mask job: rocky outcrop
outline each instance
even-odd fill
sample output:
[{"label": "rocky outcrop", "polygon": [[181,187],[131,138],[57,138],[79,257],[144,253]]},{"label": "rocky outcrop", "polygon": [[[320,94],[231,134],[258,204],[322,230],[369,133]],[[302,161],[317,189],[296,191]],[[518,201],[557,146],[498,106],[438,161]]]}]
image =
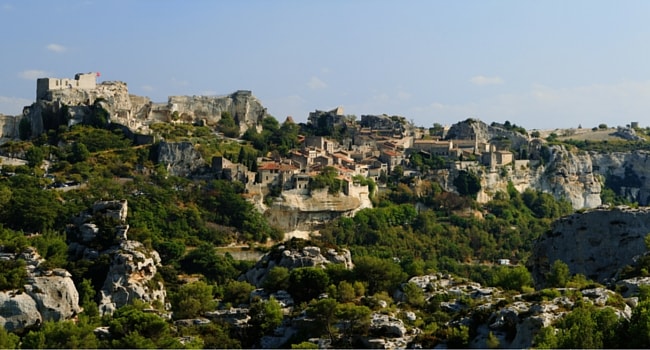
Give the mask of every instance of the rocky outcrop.
[{"label": "rocky outcrop", "polygon": [[150,304],[156,303],[164,307],[166,294],[162,280],[156,280],[157,267],[161,261],[158,253],[145,247],[141,242],[127,240],[120,243],[120,245],[102,253],[112,255],[111,264],[104,285],[101,290],[101,300],[99,304],[100,314],[112,314],[115,310],[136,300],[143,301]]},{"label": "rocky outcrop", "polygon": [[26,262],[27,279],[23,290],[0,291],[0,326],[11,332],[21,332],[41,324],[46,321],[58,321],[71,319],[82,310],[78,303],[79,296],[70,274],[65,269],[43,270],[40,266],[44,261],[34,248],[29,248],[18,256],[2,255],[6,258],[22,259]]},{"label": "rocky outcrop", "polygon": [[633,265],[636,259],[647,251],[644,241],[645,236],[650,232],[650,209],[646,208],[634,209],[622,207],[612,209],[601,208],[571,215],[557,220],[553,225],[551,231],[543,235],[535,244],[528,264],[538,285],[544,284],[546,274],[550,271],[551,266],[556,260],[560,260],[567,264],[572,274],[582,274],[600,283],[609,283],[614,281],[622,268],[628,265]]},{"label": "rocky outcrop", "polygon": [[168,101],[167,108],[169,115],[177,115],[180,120],[187,122],[201,122],[209,126],[215,126],[220,119],[223,112],[227,112],[233,117],[240,127],[242,133],[251,127],[255,128],[260,125],[263,118],[267,116],[267,111],[256,97],[254,97],[250,91],[240,90],[232,94],[225,96],[170,96]]},{"label": "rocky outcrop", "polygon": [[23,115],[30,120],[32,127],[32,135],[40,135],[46,128],[54,128],[62,124],[72,125],[81,123],[93,113],[91,108],[96,102],[109,113],[110,122],[126,126],[133,132],[149,134],[148,125],[157,120],[150,115],[151,101],[147,98],[130,95],[126,83],[118,81],[107,81],[97,84],[94,89],[66,89],[50,90],[35,102],[23,110]]},{"label": "rocky outcrop", "polygon": [[15,291],[4,291],[0,293],[0,325],[10,332],[19,332],[41,324],[43,322],[43,318],[39,311],[35,300],[27,294]]},{"label": "rocky outcrop", "polygon": [[316,230],[335,219],[341,217],[351,217],[360,210],[373,207],[369,195],[368,186],[352,186],[349,195],[341,194],[329,194],[327,189],[314,191],[310,195],[297,190],[283,191],[280,197],[273,201],[266,209],[264,214],[269,223],[280,228],[285,231],[292,231],[296,230],[309,231]]},{"label": "rocky outcrop", "polygon": [[[128,239],[128,231],[129,227],[126,223],[128,211],[128,203],[125,199],[124,200],[100,201],[95,203],[90,211],[84,212],[73,219],[73,225],[68,232],[70,238],[74,240],[69,246],[69,250],[71,257],[78,259],[98,260],[100,256],[108,256],[110,260],[108,272],[100,293],[99,309],[101,314],[111,314],[117,309],[134,301],[139,300],[161,309],[165,307],[166,290],[162,281],[157,274],[157,270],[161,263],[160,256],[155,250],[145,247],[142,243]],[[98,215],[113,219],[117,224],[114,228],[112,241],[109,237],[101,237],[98,226],[92,220]],[[106,248],[105,244],[107,240],[114,243]],[[95,239],[101,239],[103,243],[97,243]]]},{"label": "rocky outcrop", "polygon": [[320,247],[310,246],[306,246],[300,249],[285,249],[285,245],[280,245],[272,251],[263,256],[255,265],[239,278],[261,288],[267,274],[272,268],[277,266],[284,267],[290,270],[295,268],[304,267],[325,267],[325,265],[333,263],[338,264],[342,264],[348,269],[353,269],[353,265],[351,255],[349,250],[345,249],[338,251],[334,249],[329,249],[322,254]]},{"label": "rocky outcrop", "polygon": [[163,141],[158,145],[157,154],[157,162],[165,165],[169,174],[175,176],[179,176],[184,177],[194,173],[206,167],[206,163],[199,152],[195,148],[191,142],[167,142]]},{"label": "rocky outcrop", "polygon": [[[109,122],[124,126],[135,134],[150,135],[149,125],[156,122],[174,122],[199,124],[215,126],[220,119],[223,112],[228,112],[238,124],[242,133],[251,127],[257,128],[268,113],[259,100],[249,91],[241,90],[227,96],[170,96],[167,103],[152,103],[149,98],[129,94],[127,84],[120,81],[106,81],[91,85],[94,87],[55,89],[44,91],[33,104],[24,108],[23,114],[31,123],[33,135],[39,135],[47,129],[54,129],[63,124],[71,125],[81,123],[92,114],[92,106],[97,103],[109,113]],[[17,124],[16,120],[0,118],[2,129],[1,137],[17,137],[17,126],[9,123]]]},{"label": "rocky outcrop", "polygon": [[[538,292],[531,294],[510,296],[511,300],[507,301],[506,294],[498,288],[484,287],[477,283],[441,274],[414,277],[409,281],[420,287],[426,298],[431,304],[433,296],[442,296],[442,300],[449,300],[440,302],[440,309],[448,313],[452,316],[448,324],[453,327],[462,326],[474,327],[474,331],[470,331],[469,348],[488,348],[487,338],[490,332],[499,340],[500,348],[534,348],[533,339],[541,328],[551,326],[560,319],[579,302],[593,305],[598,308],[613,308],[618,317],[630,318],[632,310],[627,304],[615,306],[608,305],[607,300],[616,293],[603,288],[582,289],[579,294],[577,289],[556,289],[549,292],[549,297],[542,297]],[[409,347],[417,348],[419,344],[410,343]],[[444,348],[446,344],[436,344],[437,348]],[[414,328],[410,333],[417,332]],[[468,305],[467,300],[472,300]]]},{"label": "rocky outcrop", "polygon": [[0,114],[0,139],[15,139],[19,137],[19,128],[20,116],[9,116]]},{"label": "rocky outcrop", "polygon": [[515,150],[519,150],[523,147],[527,147],[529,139],[528,136],[493,123],[493,125],[488,125],[479,120],[471,118],[452,125],[448,131],[445,139],[452,140],[475,140],[479,143],[487,143],[491,141],[508,139],[510,143],[510,147]]}]

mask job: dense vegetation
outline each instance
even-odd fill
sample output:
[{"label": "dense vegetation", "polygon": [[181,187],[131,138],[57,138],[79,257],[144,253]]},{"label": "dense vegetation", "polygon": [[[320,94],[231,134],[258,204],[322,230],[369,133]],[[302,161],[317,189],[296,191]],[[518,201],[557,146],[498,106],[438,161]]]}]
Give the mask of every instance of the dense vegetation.
[{"label": "dense vegetation", "polygon": [[[151,157],[156,145],[135,146],[118,130],[107,130],[103,112],[98,105],[89,125],[51,129],[45,135],[29,141],[4,143],[0,149],[5,155],[21,155],[30,162],[25,166],[3,166],[0,181],[0,243],[3,252],[19,253],[34,245],[51,268],[63,267],[72,273],[84,311],[77,322],[45,322],[41,327],[17,336],[0,329],[0,348],[49,348],[233,348],[258,346],[259,337],[271,334],[284,317],[277,300],[249,299],[253,286],[237,280],[239,275],[250,268],[253,262],[235,260],[230,254],[220,254],[215,247],[237,242],[267,250],[269,243],[282,241],[283,233],[269,224],[247,199],[242,184],[218,179],[191,179],[169,176],[163,164],[155,164]],[[445,340],[449,346],[468,346],[469,327],[449,325],[450,315],[441,311],[441,303],[450,299],[447,295],[425,301],[421,290],[410,283],[403,285],[409,277],[435,272],[450,273],[516,293],[533,291],[531,275],[523,265],[530,253],[534,240],[550,228],[551,221],[572,211],[569,202],[555,200],[551,195],[531,190],[520,193],[511,185],[484,206],[473,200],[481,185],[476,176],[462,171],[454,183],[461,194],[443,191],[436,182],[406,178],[399,169],[384,177],[381,192],[373,196],[375,207],[359,211],[354,217],[334,220],[311,242],[294,240],[283,243],[288,247],[312,246],[350,248],[356,267],[349,271],[332,264],[327,270],[310,267],[291,269],[275,267],[263,283],[268,293],[286,289],[295,298],[294,316],[303,312],[316,321],[305,327],[285,346],[309,347],[309,337],[324,336],[336,347],[359,347],[357,335],[367,335],[371,312],[379,310],[382,302],[395,309],[394,292],[401,289],[407,300],[399,306],[419,313],[420,343],[432,347]],[[73,216],[90,207],[96,200],[127,199],[129,204],[129,237],[159,251],[164,265],[159,274],[168,289],[174,320],[199,317],[216,307],[249,304],[250,326],[242,330],[221,322],[175,326],[158,315],[144,311],[148,306],[137,302],[119,309],[112,317],[99,317],[97,309],[98,294],[109,262],[100,258],[94,264],[69,258],[67,228]],[[310,128],[268,117],[262,121],[261,132],[250,128],[243,136],[244,144],[222,139],[203,126],[156,124],[151,128],[166,139],[195,142],[204,157],[222,156],[255,169],[257,157],[275,153],[285,156],[298,144],[298,133],[344,137],[347,126],[329,127],[324,121]],[[609,312],[579,305],[560,322],[557,335],[547,328],[536,339],[540,347],[612,347],[622,345],[630,334],[638,335],[635,347],[650,346],[648,323],[650,302],[643,298],[629,321],[620,321]],[[1,261],[0,289],[21,289],[25,282],[24,262]],[[309,183],[312,189],[328,187],[331,192],[339,192],[341,184],[332,169],[326,168]],[[556,287],[589,283],[569,274],[559,261],[548,281]],[[226,138],[239,136],[234,119],[225,113],[217,128]],[[417,153],[412,159],[417,168],[438,169],[445,165],[439,157],[424,158]],[[113,243],[108,235],[93,247],[101,251]],[[108,327],[112,338],[97,337],[95,327]],[[100,236],[115,223],[98,221]],[[509,258],[516,266],[496,266],[497,259]],[[372,194],[378,192],[373,181],[356,178],[359,183],[370,185]],[[78,186],[68,191],[57,191],[56,183]],[[178,276],[199,276],[196,282],[182,282]],[[47,173],[40,167],[46,159],[51,161]],[[525,134],[515,124],[506,127]]]}]

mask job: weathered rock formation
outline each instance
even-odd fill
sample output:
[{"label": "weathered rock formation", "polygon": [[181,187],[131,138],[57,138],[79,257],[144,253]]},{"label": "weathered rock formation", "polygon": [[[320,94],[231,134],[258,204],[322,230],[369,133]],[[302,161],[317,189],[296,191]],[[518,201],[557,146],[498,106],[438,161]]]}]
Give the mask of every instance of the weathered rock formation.
[{"label": "weathered rock formation", "polygon": [[567,264],[572,274],[582,274],[600,283],[607,283],[614,282],[618,274],[623,267],[634,264],[636,258],[648,251],[643,240],[650,231],[650,208],[632,209],[625,207],[611,209],[601,208],[571,215],[560,219],[554,223],[551,231],[545,234],[536,242],[528,264],[538,285],[543,285],[547,274],[555,261],[560,260]]},{"label": "weathered rock formation", "polygon": [[[160,307],[165,307],[166,291],[161,279],[157,275],[157,269],[161,262],[159,255],[156,251],[148,248],[138,241],[128,240],[128,225],[125,224],[128,210],[127,200],[121,201],[99,201],[94,204],[91,212],[85,212],[73,219],[74,225],[70,230],[69,236],[77,240],[69,245],[69,250],[72,257],[80,259],[96,260],[101,256],[109,256],[110,264],[106,278],[100,293],[99,309],[101,314],[111,314],[118,308],[138,300]],[[94,241],[100,238],[106,242],[107,237],[103,237],[97,225],[91,220],[98,215],[113,219],[118,225],[113,228],[113,245],[105,249],[99,250],[95,247],[103,247]]]},{"label": "weathered rock formation", "polygon": [[491,141],[507,139],[510,143],[510,147],[515,150],[519,150],[523,147],[528,147],[529,138],[527,136],[512,130],[507,129],[502,126],[496,124],[492,125],[488,125],[478,119],[469,119],[452,125],[446,135],[445,139],[450,140],[475,140],[479,143],[487,143]]},{"label": "weathered rock formation", "polygon": [[160,142],[156,151],[157,156],[156,157],[157,163],[164,164],[169,174],[175,176],[188,176],[206,167],[206,163],[199,152],[195,148],[191,142],[165,142]]},{"label": "weathered rock formation", "polygon": [[147,248],[140,242],[127,240],[120,243],[120,245],[102,253],[112,255],[111,265],[104,284],[100,292],[101,296],[99,308],[101,314],[112,314],[115,310],[136,300],[143,301],[150,304],[157,303],[162,307],[165,303],[166,291],[161,279],[156,279],[157,266],[159,266],[161,261],[157,252]]},{"label": "weathered rock formation", "polygon": [[256,97],[254,97],[250,91],[240,90],[232,94],[224,96],[170,96],[166,108],[159,108],[158,113],[166,110],[170,117],[177,116],[180,120],[193,123],[202,122],[209,126],[215,126],[220,119],[223,112],[227,112],[233,117],[240,127],[242,133],[251,127],[257,127],[261,122],[263,118],[267,116],[267,111]]},{"label": "weathered rock formation", "polygon": [[346,195],[341,193],[337,194],[329,194],[327,189],[312,191],[310,195],[297,190],[283,191],[280,197],[275,200],[267,208],[264,214],[269,222],[285,231],[292,231],[296,230],[309,231],[316,230],[335,219],[341,217],[348,217],[365,208],[371,208],[372,204],[369,195],[368,186],[351,186],[350,194]]},{"label": "weathered rock formation", "polygon": [[342,264],[348,269],[352,269],[354,265],[352,261],[350,251],[346,249],[339,251],[332,249],[328,249],[325,253],[321,253],[321,249],[314,246],[307,246],[300,249],[285,249],[285,245],[279,245],[276,249],[265,255],[256,263],[254,267],[247,271],[240,279],[248,282],[258,287],[261,287],[269,270],[277,266],[286,268],[290,270],[295,268],[304,267],[324,267],[325,265],[333,263],[338,264]]},{"label": "weathered rock formation", "polygon": [[[577,302],[575,290],[569,289],[555,290],[557,296],[547,301],[540,296],[530,295],[521,295],[515,296],[513,301],[505,302],[505,293],[499,288],[484,287],[475,282],[440,274],[416,276],[408,280],[421,288],[427,300],[437,296],[444,296],[448,301],[439,302],[441,310],[454,315],[448,325],[457,326],[463,325],[475,327],[474,335],[469,341],[469,348],[488,348],[486,341],[490,332],[497,337],[500,343],[500,348],[529,348],[534,347],[533,340],[541,328],[550,326],[565,315]],[[591,304],[599,308],[611,307],[619,317],[630,318],[632,310],[627,304],[615,307],[608,305],[607,300],[616,293],[603,288],[581,289],[580,302]],[[460,300],[468,298],[472,300],[472,307]],[[475,317],[475,313],[483,316]]]},{"label": "weathered rock formation", "polygon": [[15,139],[19,137],[19,126],[20,116],[11,116],[0,114],[0,139]]},{"label": "weathered rock formation", "polygon": [[[39,135],[47,129],[63,124],[71,125],[81,123],[91,115],[93,106],[96,102],[109,113],[110,122],[124,126],[136,134],[150,134],[149,125],[158,122],[199,123],[214,127],[220,119],[223,111],[231,114],[240,127],[241,132],[245,132],[249,127],[257,127],[263,118],[267,116],[267,112],[258,99],[254,97],[250,91],[241,90],[229,95],[216,97],[208,96],[170,96],[167,103],[152,103],[149,98],[129,94],[127,84],[120,81],[105,81],[86,88],[69,87],[42,91],[33,104],[24,108],[22,115],[30,121],[33,135]],[[20,118],[14,119],[2,118],[2,137],[17,137],[17,124]]]},{"label": "weathered rock formation", "polygon": [[46,321],[58,321],[70,319],[82,310],[78,303],[79,296],[71,277],[70,273],[63,269],[43,270],[40,266],[44,261],[35,249],[30,248],[18,256],[10,257],[4,254],[4,258],[14,258],[23,259],[26,263],[27,273],[27,282],[23,290],[0,291],[0,326],[11,332],[20,332],[39,325]]}]

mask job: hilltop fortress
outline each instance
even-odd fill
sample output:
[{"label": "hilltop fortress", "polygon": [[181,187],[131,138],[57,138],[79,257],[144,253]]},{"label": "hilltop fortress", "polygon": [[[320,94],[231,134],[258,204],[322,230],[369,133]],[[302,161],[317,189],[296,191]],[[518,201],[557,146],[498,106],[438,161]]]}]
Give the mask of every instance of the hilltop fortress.
[{"label": "hilltop fortress", "polygon": [[127,84],[120,81],[109,81],[97,82],[98,72],[75,74],[74,79],[62,78],[41,78],[37,80],[36,101],[23,109],[22,116],[8,116],[0,115],[0,139],[15,139],[19,137],[19,126],[22,121],[29,122],[32,135],[38,135],[49,129],[54,129],[64,123],[70,126],[82,122],[91,115],[93,107],[97,104],[109,113],[110,122],[122,125],[135,133],[145,135],[150,134],[149,125],[156,122],[191,123],[213,126],[219,121],[223,112],[228,112],[238,121],[242,133],[250,127],[256,127],[267,114],[266,110],[250,91],[241,90],[229,95],[221,96],[170,96],[165,103],[154,103],[147,97],[129,94]]},{"label": "hilltop fortress", "polygon": [[36,100],[45,100],[49,91],[54,90],[76,89],[79,90],[91,90],[97,87],[96,77],[99,76],[99,73],[79,73],[75,75],[74,79],[42,78],[37,79],[37,87]]}]

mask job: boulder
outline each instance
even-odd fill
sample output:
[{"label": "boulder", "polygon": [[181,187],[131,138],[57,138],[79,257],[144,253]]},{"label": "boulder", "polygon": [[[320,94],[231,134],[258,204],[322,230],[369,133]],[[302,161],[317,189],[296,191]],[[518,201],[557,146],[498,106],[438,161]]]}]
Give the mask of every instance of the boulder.
[{"label": "boulder", "polygon": [[44,321],[38,309],[36,301],[29,295],[25,293],[20,293],[16,291],[4,291],[0,293],[0,326],[5,328],[8,332],[19,332],[34,326],[38,326]]},{"label": "boulder", "polygon": [[78,304],[79,298],[78,292],[68,272],[66,270],[63,277],[61,271],[54,275],[46,277],[33,277],[31,283],[25,286],[26,292],[36,303],[38,309],[44,321],[52,320],[57,321],[69,319],[81,312],[81,308]]},{"label": "boulder", "polygon": [[120,243],[120,245],[104,253],[111,255],[111,264],[105,281],[101,291],[101,300],[99,306],[101,314],[111,314],[120,307],[128,304],[135,300],[139,300],[149,303],[157,302],[161,305],[165,305],[166,291],[162,282],[154,279],[161,261],[157,251],[146,248],[141,242],[127,240]]},{"label": "boulder", "polygon": [[2,255],[7,259],[25,259],[27,276],[23,290],[0,291],[0,326],[11,332],[21,332],[32,327],[37,326],[46,321],[58,321],[70,319],[83,310],[78,304],[79,296],[70,273],[64,269],[43,270],[41,267],[44,260],[33,247],[29,247],[19,255]]},{"label": "boulder", "polygon": [[329,249],[325,255],[321,254],[321,249],[314,246],[307,246],[300,249],[285,249],[285,245],[280,245],[270,252],[264,255],[255,265],[238,279],[251,283],[257,287],[261,287],[268,272],[274,267],[279,266],[284,267],[290,270],[295,268],[304,267],[320,267],[324,268],[326,264],[343,264],[348,270],[354,266],[352,262],[350,251],[346,249],[339,251]]},{"label": "boulder", "polygon": [[128,204],[127,200],[115,200],[111,201],[98,201],[94,203],[92,208],[93,214],[99,213],[111,218],[113,218],[121,222],[125,222],[127,217],[128,211]]}]

